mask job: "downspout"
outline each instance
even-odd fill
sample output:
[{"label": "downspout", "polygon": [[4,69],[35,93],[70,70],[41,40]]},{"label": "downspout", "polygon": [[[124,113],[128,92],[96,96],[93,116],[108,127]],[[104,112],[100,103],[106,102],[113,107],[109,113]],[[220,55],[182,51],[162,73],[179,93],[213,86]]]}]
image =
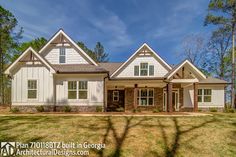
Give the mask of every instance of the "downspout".
[{"label": "downspout", "polygon": [[103,102],[103,108],[104,108],[103,112],[106,112],[106,96],[105,98],[106,92],[106,79],[108,78],[109,80],[109,74],[107,71],[107,77],[106,75],[103,79],[104,82],[103,87],[103,94],[104,92],[103,96],[103,100],[104,104]]},{"label": "downspout", "polygon": [[11,81],[11,94],[10,92],[11,96],[11,99],[9,103],[10,107],[9,105],[10,108],[10,112],[12,108],[12,100],[13,96],[12,91],[13,93],[12,86],[12,76],[11,75],[7,75],[7,76]]}]

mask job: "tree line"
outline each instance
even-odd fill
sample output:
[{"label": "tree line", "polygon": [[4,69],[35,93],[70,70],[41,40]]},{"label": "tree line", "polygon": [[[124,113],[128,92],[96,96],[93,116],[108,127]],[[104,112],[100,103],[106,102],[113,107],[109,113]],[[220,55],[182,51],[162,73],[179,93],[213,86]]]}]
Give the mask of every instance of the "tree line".
[{"label": "tree line", "polygon": [[210,39],[206,41],[204,37],[198,34],[196,35],[190,35],[185,38],[182,45],[183,50],[184,51],[180,54],[190,60],[194,65],[198,66],[207,76],[211,76],[219,78],[227,81],[233,83],[230,85],[231,89],[227,86],[226,92],[230,96],[231,100],[231,105],[236,108],[235,99],[235,45],[234,47],[235,40],[234,35],[235,37],[236,17],[236,0],[210,0],[208,7],[208,13],[205,18],[204,22],[204,26],[214,25],[215,29],[211,33]]},{"label": "tree line", "polygon": [[[204,36],[198,35],[189,35],[185,37],[182,43],[182,50],[181,57],[184,57],[188,59],[208,76],[216,77],[232,82],[231,89],[227,88],[227,92],[230,93],[231,103],[234,106],[235,92],[235,52],[234,54],[235,45],[234,47],[235,37],[234,39],[236,23],[236,0],[210,0],[208,7],[208,12],[203,23],[203,26],[214,25],[215,29],[211,33],[210,39],[206,39]],[[10,96],[9,96],[10,86],[9,79],[4,75],[4,71],[7,65],[14,60],[25,50],[31,45],[37,52],[46,44],[47,40],[43,37],[37,38],[31,41],[22,43],[19,42],[22,37],[23,32],[23,28],[16,29],[18,23],[16,17],[9,11],[0,6],[0,94],[0,104],[2,104],[10,102]],[[103,45],[99,42],[96,43],[94,50],[89,49],[82,41],[76,43],[93,59],[97,62],[108,62],[109,58],[108,53],[105,52]]]}]

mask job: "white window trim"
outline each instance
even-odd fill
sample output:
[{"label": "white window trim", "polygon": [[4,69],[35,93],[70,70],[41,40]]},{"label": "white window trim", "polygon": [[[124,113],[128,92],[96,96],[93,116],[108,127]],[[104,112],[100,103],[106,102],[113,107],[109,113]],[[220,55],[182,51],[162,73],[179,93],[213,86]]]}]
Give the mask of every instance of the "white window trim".
[{"label": "white window trim", "polygon": [[[78,91],[77,96],[79,100],[87,100],[88,98],[88,81],[82,80],[78,81],[77,80],[78,87]],[[87,93],[87,98],[85,99],[79,99],[79,92],[82,91],[86,91]],[[87,82],[87,89],[79,89],[79,82]]]},{"label": "white window trim", "polygon": [[[67,80],[67,95],[67,99],[71,101],[87,101],[89,98],[89,81],[85,80]],[[69,85],[68,81],[69,83],[71,81],[76,81],[76,99],[69,99],[68,96],[69,89],[68,88],[68,83]],[[87,91],[87,99],[79,99],[79,91]],[[86,81],[87,83],[87,89],[86,90],[84,89],[79,89],[79,82],[81,81]]]},{"label": "white window trim", "polygon": [[[39,94],[38,88],[39,84],[38,81],[39,83],[38,79],[28,79],[27,82],[27,99],[30,100],[38,100],[38,92]],[[29,89],[28,86],[28,81],[36,81],[37,88],[36,89],[36,98],[28,98],[28,90],[32,90],[34,89]]]},{"label": "white window trim", "polygon": [[[140,77],[145,77],[150,76],[151,77],[155,76],[155,66],[153,64],[149,64],[148,62],[142,62],[140,63],[138,64],[140,65],[134,65],[134,73],[133,73],[135,77],[142,76]],[[143,64],[147,63],[147,68],[148,69],[141,69],[141,64],[145,63]],[[154,69],[153,74],[154,75],[150,75],[149,72],[150,68],[148,67],[153,66],[153,71]],[[139,71],[138,75],[135,75],[135,66],[138,66],[139,68],[139,70],[138,73]],[[141,70],[147,70],[147,75],[141,75]]]},{"label": "white window trim", "polygon": [[[113,101],[115,102],[119,102],[119,91],[115,91],[114,89],[113,93]],[[116,98],[117,96],[117,100],[114,99],[115,97],[115,93],[117,93]]]},{"label": "white window trim", "polygon": [[138,106],[144,106],[145,107],[150,106],[154,106],[154,88],[138,88],[139,96],[139,98],[137,95],[137,99],[140,98],[141,98],[141,90],[143,89],[147,89],[147,98],[146,96],[147,100],[147,104],[149,104],[149,96],[148,93],[149,95],[149,90],[152,90],[153,92],[153,96],[151,97],[150,98],[153,98],[153,104],[151,105],[141,105],[141,99],[139,99],[138,104]]},{"label": "white window trim", "polygon": [[[67,81],[67,96],[68,100],[77,100],[78,98],[78,97],[77,94],[78,96],[77,90],[78,92],[77,86],[78,88],[78,81]],[[69,98],[69,93],[68,95],[69,91],[76,91],[76,98],[74,99]],[[69,82],[76,82],[76,89],[69,89]]]},{"label": "white window trim", "polygon": [[[146,62],[141,62],[139,66],[140,66],[139,71],[140,69],[139,75],[142,76],[149,76],[149,64]],[[141,75],[141,70],[147,70],[147,75]],[[147,64],[147,69],[141,68],[141,64]]]},{"label": "white window trim", "polygon": [[[58,57],[59,61],[59,64],[66,64],[67,62],[67,57],[66,48],[64,47],[59,47],[59,59]],[[60,58],[61,56],[65,56],[65,63],[60,63]],[[61,55],[60,51],[61,53],[61,48],[64,48],[65,51],[65,55]]]},{"label": "white window trim", "polygon": [[[197,90],[202,90],[202,95],[197,95],[200,96],[201,96],[202,100],[202,101],[198,103],[212,103],[212,89],[210,88],[200,88]],[[210,96],[211,97],[211,101],[208,102],[204,100],[204,96]],[[206,95],[204,94],[204,90],[211,90],[211,95]]]}]

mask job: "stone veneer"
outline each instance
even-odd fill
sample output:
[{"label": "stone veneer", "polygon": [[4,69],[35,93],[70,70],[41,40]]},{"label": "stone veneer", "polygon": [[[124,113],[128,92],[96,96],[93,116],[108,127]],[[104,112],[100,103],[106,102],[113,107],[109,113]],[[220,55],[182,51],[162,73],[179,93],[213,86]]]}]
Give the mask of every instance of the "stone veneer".
[{"label": "stone veneer", "polygon": [[[54,111],[54,107],[55,107],[55,111],[58,112],[62,112],[64,111],[64,107],[67,106],[68,106],[71,108],[71,112],[96,112],[98,107],[103,109],[103,106],[69,106],[70,105],[60,106],[45,105],[41,105],[44,107],[44,112],[50,112]],[[36,108],[38,107],[35,105],[29,106],[31,105],[23,105],[25,106],[21,105],[21,106],[16,105],[12,105],[11,107],[12,109],[15,108],[19,109],[20,112],[38,112]]]}]

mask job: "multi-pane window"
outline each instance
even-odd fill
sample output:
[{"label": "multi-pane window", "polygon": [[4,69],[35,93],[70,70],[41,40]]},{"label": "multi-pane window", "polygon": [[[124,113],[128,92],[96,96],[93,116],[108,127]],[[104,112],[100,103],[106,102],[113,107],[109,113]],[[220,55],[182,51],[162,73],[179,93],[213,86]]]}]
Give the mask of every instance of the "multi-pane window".
[{"label": "multi-pane window", "polygon": [[198,102],[202,102],[202,89],[198,89]]},{"label": "multi-pane window", "polygon": [[68,81],[68,99],[87,99],[87,94],[88,90],[87,81]]},{"label": "multi-pane window", "polygon": [[154,65],[148,65],[148,63],[140,63],[140,67],[139,65],[135,65],[134,68],[134,76],[149,76],[147,75],[151,76],[154,76]]},{"label": "multi-pane window", "polygon": [[140,75],[143,76],[147,76],[148,74],[148,63],[140,63]]},{"label": "multi-pane window", "polygon": [[210,89],[198,89],[198,102],[211,102],[212,92],[212,90]]},{"label": "multi-pane window", "polygon": [[77,97],[76,98],[77,94],[77,81],[68,81],[68,99],[76,99]]},{"label": "multi-pane window", "polygon": [[154,66],[153,65],[149,65],[149,76],[153,76],[154,74]]},{"label": "multi-pane window", "polygon": [[87,99],[87,89],[88,91],[87,85],[87,81],[79,81],[79,99]]},{"label": "multi-pane window", "polygon": [[113,91],[113,101],[119,101],[119,91]]},{"label": "multi-pane window", "polygon": [[134,76],[139,76],[139,66],[134,66]]},{"label": "multi-pane window", "polygon": [[36,99],[37,97],[37,80],[28,80],[28,99]]},{"label": "multi-pane window", "polygon": [[204,102],[211,102],[211,91],[212,93],[211,89],[204,89]]},{"label": "multi-pane window", "polygon": [[59,63],[65,63],[66,61],[66,54],[65,47],[60,47],[59,52],[60,50],[59,55]]},{"label": "multi-pane window", "polygon": [[142,106],[148,106],[153,105],[154,101],[154,93],[153,89],[139,89],[138,92],[137,100],[139,105]]}]

